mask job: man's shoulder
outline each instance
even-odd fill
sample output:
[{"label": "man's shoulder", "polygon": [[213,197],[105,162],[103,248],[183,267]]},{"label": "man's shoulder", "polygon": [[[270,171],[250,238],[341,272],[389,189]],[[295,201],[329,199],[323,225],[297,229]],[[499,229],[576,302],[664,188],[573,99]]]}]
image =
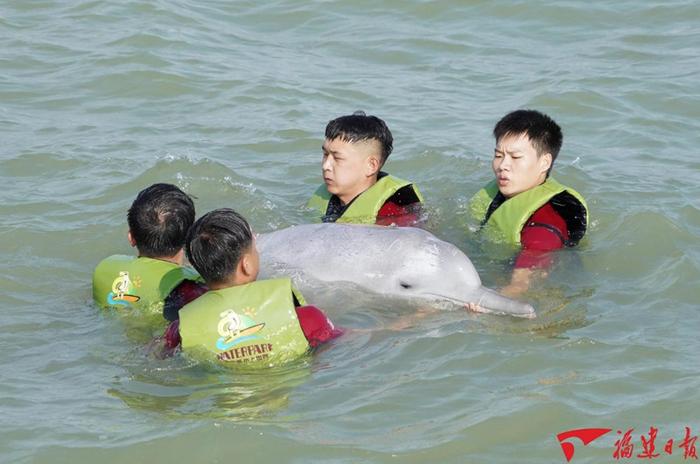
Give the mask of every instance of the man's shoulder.
[{"label": "man's shoulder", "polygon": [[409,184],[400,188],[392,195],[385,201],[385,206],[390,203],[400,206],[405,206],[410,205],[416,203],[421,203],[421,199],[418,194],[413,184]]},{"label": "man's shoulder", "polygon": [[550,244],[547,248],[560,248],[568,239],[568,229],[566,221],[550,202],[547,202],[534,212],[525,224],[521,233],[521,243],[526,247],[532,247],[533,242],[556,244],[556,246]]},{"label": "man's shoulder", "polygon": [[559,212],[554,208],[551,201],[548,201],[537,209],[532,215],[532,219],[540,218],[544,219],[561,218],[563,219]]},{"label": "man's shoulder", "polygon": [[552,225],[565,232],[567,226],[565,219],[560,212],[555,209],[551,201],[549,201],[537,209],[531,216],[526,225],[527,226],[533,223],[538,223]]}]

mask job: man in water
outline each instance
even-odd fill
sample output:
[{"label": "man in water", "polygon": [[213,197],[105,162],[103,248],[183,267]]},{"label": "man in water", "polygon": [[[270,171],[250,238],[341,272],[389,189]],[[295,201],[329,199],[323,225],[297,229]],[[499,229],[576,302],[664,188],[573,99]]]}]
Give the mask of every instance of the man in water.
[{"label": "man in water", "polygon": [[179,320],[172,323],[165,333],[165,355],[170,354],[180,345],[186,351],[199,352],[214,360],[226,363],[276,363],[294,359],[313,348],[342,334],[342,330],[336,328],[320,309],[306,304],[301,294],[292,287],[291,279],[285,278],[258,281],[259,259],[254,236],[248,222],[232,209],[219,209],[208,213],[195,222],[189,232],[186,248],[188,259],[206,281],[209,291],[180,310]]},{"label": "man in water", "polygon": [[470,203],[471,216],[481,224],[482,231],[486,237],[494,241],[508,243],[521,248],[516,260],[510,284],[501,290],[503,294],[515,297],[527,290],[533,277],[539,271],[544,274],[551,264],[551,251],[567,246],[575,246],[585,234],[588,222],[587,206],[582,196],[573,189],[557,182],[550,175],[553,164],[557,157],[563,141],[562,131],[558,124],[548,116],[534,110],[518,110],[505,115],[496,125],[493,132],[496,142],[492,167],[496,178],[475,194]]},{"label": "man in water", "polygon": [[325,129],[325,140],[323,145],[322,172],[324,184],[319,187],[308,202],[307,207],[316,210],[322,218],[322,222],[343,222],[388,225],[412,225],[417,221],[423,199],[417,187],[413,184],[390,175],[380,170],[393,150],[393,137],[385,122],[376,116],[367,116],[364,112],[360,111],[350,115],[342,116],[330,121]]},{"label": "man in water", "polygon": [[207,291],[198,274],[191,269],[184,266],[184,246],[188,230],[194,221],[195,211],[192,199],[175,185],[159,183],[150,186],[139,193],[128,211],[127,219],[129,227],[127,238],[132,247],[137,248],[137,256],[113,255],[106,258],[99,263],[93,274],[93,297],[100,306],[118,308],[139,307],[152,311],[163,312],[165,319],[174,320],[180,307]]}]

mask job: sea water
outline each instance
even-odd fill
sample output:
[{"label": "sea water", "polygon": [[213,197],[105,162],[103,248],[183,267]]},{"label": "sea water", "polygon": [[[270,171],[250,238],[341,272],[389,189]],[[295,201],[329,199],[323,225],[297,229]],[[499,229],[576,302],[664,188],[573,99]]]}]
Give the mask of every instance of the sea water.
[{"label": "sea water", "polygon": [[[608,428],[612,430],[586,447],[576,438],[574,462],[614,462],[618,450],[640,461],[653,426],[659,462],[684,462],[683,437],[700,433],[698,280],[700,275],[700,163],[696,157],[700,130],[700,4],[692,0],[647,1],[324,1],[4,0],[0,6],[0,251],[0,461],[37,463],[206,462],[463,463],[566,462],[556,434],[575,428]],[[492,127],[507,111],[527,107],[549,113],[564,129],[564,144],[553,174],[588,198],[591,217],[589,234],[577,249],[557,253],[558,265],[524,297],[541,311],[533,321],[441,310],[400,331],[390,325],[411,310],[407,305],[339,292],[324,309],[350,333],[294,365],[257,374],[200,366],[182,357],[160,361],[146,355],[143,340],[128,335],[123,322],[91,304],[90,276],[95,264],[107,254],[132,252],[126,239],[126,211],[139,190],[155,182],[172,182],[194,196],[199,214],[218,207],[234,207],[262,233],[306,221],[302,206],[319,183],[324,126],[332,118],[361,109],[384,118],[395,136],[395,148],[385,170],[416,182],[426,196],[430,230],[469,253],[486,286],[497,288],[508,282],[509,264],[488,250],[468,226],[468,198],[491,178]]]}]

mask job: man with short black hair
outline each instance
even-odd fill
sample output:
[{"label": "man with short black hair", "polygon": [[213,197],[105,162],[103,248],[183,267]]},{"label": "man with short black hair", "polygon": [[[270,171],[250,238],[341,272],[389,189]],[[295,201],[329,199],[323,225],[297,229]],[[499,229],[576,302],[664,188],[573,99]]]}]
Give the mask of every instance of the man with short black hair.
[{"label": "man with short black hair", "polygon": [[344,222],[389,225],[411,225],[417,222],[423,198],[417,187],[413,184],[390,175],[380,170],[393,150],[393,136],[384,121],[375,116],[367,116],[362,110],[350,115],[342,116],[330,121],[326,127],[323,147],[322,170],[324,184],[319,187],[306,206],[320,213],[323,222]]},{"label": "man with short black hair", "polygon": [[257,281],[259,258],[253,233],[246,219],[232,209],[218,209],[208,213],[196,221],[190,230],[186,247],[187,257],[198,272],[205,278],[209,291],[180,310],[179,321],[174,321],[165,333],[165,348],[170,352],[181,345],[185,351],[191,350],[217,361],[228,363],[261,363],[265,365],[280,364],[305,354],[309,349],[340,335],[342,331],[336,328],[319,308],[306,304],[301,294],[293,287],[290,278],[283,278]]},{"label": "man with short black hair", "polygon": [[551,178],[550,173],[562,145],[563,137],[561,129],[557,123],[548,116],[535,110],[516,110],[504,116],[496,125],[493,132],[496,142],[492,167],[496,178],[478,192],[471,200],[470,208],[473,218],[480,222],[483,234],[491,240],[508,243],[522,248],[516,260],[511,283],[501,291],[508,296],[517,296],[527,290],[535,270],[546,270],[551,264],[551,251],[567,246],[575,246],[585,234],[588,222],[588,212],[586,203],[582,196],[572,188],[563,185]]},{"label": "man with short black hair", "polygon": [[168,320],[176,319],[178,309],[206,291],[199,276],[191,269],[184,266],[184,246],[188,231],[195,218],[194,204],[189,196],[177,187],[171,184],[157,183],[139,192],[127,213],[129,229],[127,236],[130,244],[137,249],[138,256],[114,255],[102,260],[95,269],[93,276],[93,297],[100,306],[118,308],[137,307],[159,312]]}]

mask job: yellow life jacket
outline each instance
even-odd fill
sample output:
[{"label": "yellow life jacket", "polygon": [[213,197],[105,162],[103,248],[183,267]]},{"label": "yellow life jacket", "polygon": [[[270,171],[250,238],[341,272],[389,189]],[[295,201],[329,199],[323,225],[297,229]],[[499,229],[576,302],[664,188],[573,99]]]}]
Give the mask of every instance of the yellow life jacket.
[{"label": "yellow life jacket", "polygon": [[[374,224],[380,210],[389,199],[401,189],[405,187],[410,186],[419,202],[423,203],[424,200],[416,185],[406,181],[387,174],[380,177],[378,181],[368,189],[355,198],[336,222],[343,223]],[[332,195],[327,189],[326,185],[322,184],[315,192],[307,204],[307,208],[313,209],[319,212],[321,216],[325,216]]]},{"label": "yellow life jacket", "polygon": [[138,308],[145,309],[150,312],[162,312],[164,301],[168,296],[182,281],[187,280],[202,282],[201,277],[192,269],[161,260],[144,257],[137,257],[125,255],[113,255],[101,261],[96,268],[93,274],[93,297],[97,304],[103,307],[122,308]]},{"label": "yellow life jacket", "polygon": [[491,204],[499,193],[497,182],[493,180],[473,196],[470,202],[470,211],[472,218],[481,223],[483,234],[492,241],[501,242],[519,245],[521,232],[529,218],[541,207],[550,201],[554,208],[566,221],[569,234],[569,241],[564,243],[568,246],[572,246],[579,242],[587,230],[588,218],[588,209],[585,201],[581,195],[573,189],[563,185],[550,177],[543,183],[538,186],[507,199],[488,215]]},{"label": "yellow life jacket", "polygon": [[295,310],[294,295],[300,304],[305,304],[302,296],[293,289],[290,278],[264,280],[208,292],[180,309],[180,331],[183,351],[188,354],[227,363],[242,363],[266,366],[278,365],[297,358],[307,352],[310,347],[302,330]]}]

